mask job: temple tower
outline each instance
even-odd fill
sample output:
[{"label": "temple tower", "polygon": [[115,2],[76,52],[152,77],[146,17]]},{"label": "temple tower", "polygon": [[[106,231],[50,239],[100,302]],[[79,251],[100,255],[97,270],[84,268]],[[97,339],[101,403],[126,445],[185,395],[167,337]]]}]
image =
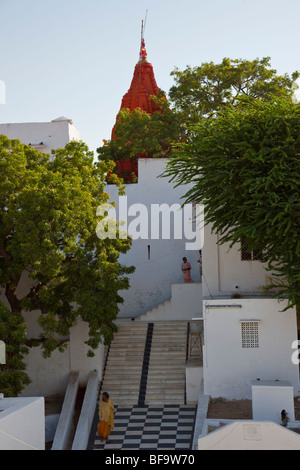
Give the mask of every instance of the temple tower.
[{"label": "temple tower", "polygon": [[[152,64],[147,59],[147,53],[145,45],[145,41],[143,35],[143,22],[142,24],[141,45],[140,47],[139,60],[135,67],[133,77],[129,89],[122,99],[119,112],[123,109],[129,109],[131,112],[138,108],[151,115],[157,110],[157,107],[151,96],[158,96],[160,90],[156,82]],[[117,161],[117,171],[118,176],[124,178],[125,182],[131,182],[129,178],[124,177],[125,174],[134,174],[138,177],[138,167],[137,158],[132,158],[131,160]],[[115,124],[112,130],[111,139],[116,139],[115,130],[118,119],[118,113]],[[144,158],[148,155],[138,155],[139,158]]]}]

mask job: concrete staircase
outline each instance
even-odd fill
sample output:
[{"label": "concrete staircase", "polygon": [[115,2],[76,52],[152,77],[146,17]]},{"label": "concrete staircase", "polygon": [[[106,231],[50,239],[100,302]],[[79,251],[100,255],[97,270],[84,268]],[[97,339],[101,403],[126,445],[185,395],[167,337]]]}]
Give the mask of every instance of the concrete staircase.
[{"label": "concrete staircase", "polygon": [[108,392],[114,403],[119,406],[124,405],[130,406],[137,405],[185,404],[185,375],[187,332],[187,321],[161,321],[150,323],[141,321],[118,324],[119,329],[110,347],[101,390]]},{"label": "concrete staircase", "polygon": [[185,404],[185,373],[186,359],[187,337],[187,322],[183,321],[171,321],[169,322],[156,322],[154,325],[148,374],[146,397],[146,404],[156,405],[171,404]]},{"label": "concrete staircase", "polygon": [[109,349],[107,363],[102,384],[101,390],[108,392],[113,402],[118,405],[135,405],[138,403],[145,345],[148,324],[141,322],[129,322],[131,323],[118,325],[118,331],[113,340]]}]

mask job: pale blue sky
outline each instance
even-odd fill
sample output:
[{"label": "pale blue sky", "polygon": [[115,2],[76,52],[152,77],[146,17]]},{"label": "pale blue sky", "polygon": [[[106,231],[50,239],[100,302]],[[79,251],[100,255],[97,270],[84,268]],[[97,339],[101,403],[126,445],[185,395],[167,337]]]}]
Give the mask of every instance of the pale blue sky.
[{"label": "pale blue sky", "polygon": [[72,119],[82,138],[93,152],[102,144],[102,139],[109,139],[123,96],[128,90],[139,55],[141,23],[148,9],[145,36],[148,60],[153,64],[157,85],[167,93],[174,81],[170,74],[175,67],[183,70],[187,65],[196,66],[207,61],[219,63],[224,57],[250,59],[271,56],[271,66],[281,74],[300,70],[300,26],[300,0],[100,0],[0,0],[0,78],[6,87],[6,103],[0,105],[0,123],[50,121],[62,115]]}]

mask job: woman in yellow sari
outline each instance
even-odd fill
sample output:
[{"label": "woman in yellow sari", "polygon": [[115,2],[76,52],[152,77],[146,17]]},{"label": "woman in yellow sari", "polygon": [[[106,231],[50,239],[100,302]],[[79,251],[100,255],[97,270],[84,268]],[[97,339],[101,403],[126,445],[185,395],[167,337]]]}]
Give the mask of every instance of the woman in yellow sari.
[{"label": "woman in yellow sari", "polygon": [[114,405],[107,392],[102,393],[102,399],[101,403],[99,407],[99,417],[100,419],[98,427],[98,435],[102,437],[102,441],[105,440],[109,443],[108,437],[111,431],[114,427]]}]

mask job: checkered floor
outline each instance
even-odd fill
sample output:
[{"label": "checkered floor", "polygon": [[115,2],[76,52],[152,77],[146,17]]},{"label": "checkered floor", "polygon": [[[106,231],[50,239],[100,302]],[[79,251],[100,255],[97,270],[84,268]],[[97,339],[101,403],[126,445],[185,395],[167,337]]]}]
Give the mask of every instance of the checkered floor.
[{"label": "checkered floor", "polygon": [[109,436],[110,443],[102,442],[97,434],[98,417],[96,412],[88,449],[93,450],[175,450],[180,449],[191,450],[193,438],[194,425],[196,410],[196,406],[184,405],[165,405],[160,407],[154,406],[135,406],[128,408],[115,406],[115,427]]}]

